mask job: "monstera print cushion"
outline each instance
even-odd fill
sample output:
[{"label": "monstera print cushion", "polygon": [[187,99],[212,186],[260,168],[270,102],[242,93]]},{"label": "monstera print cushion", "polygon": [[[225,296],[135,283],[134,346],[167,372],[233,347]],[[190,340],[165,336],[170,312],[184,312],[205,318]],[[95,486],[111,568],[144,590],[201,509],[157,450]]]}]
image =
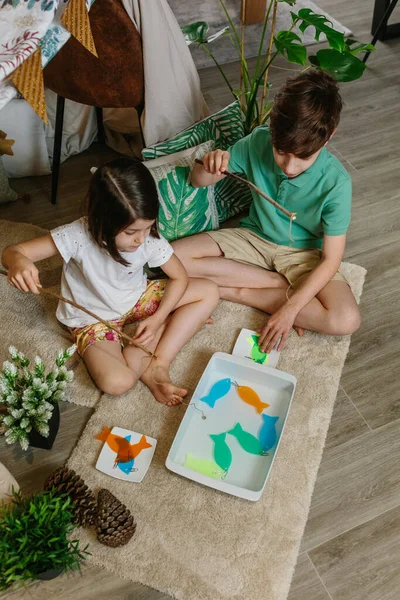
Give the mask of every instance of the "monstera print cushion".
[{"label": "monstera print cushion", "polygon": [[214,186],[209,186],[205,188],[195,188],[189,182],[190,171],[196,158],[200,158],[207,152],[211,151],[215,145],[211,140],[195,147],[170,155],[144,162],[151,172],[156,182],[159,194],[160,206],[158,225],[161,235],[170,241],[205,231],[217,229],[219,223],[214,194]]},{"label": "monstera print cushion", "polygon": [[244,136],[244,131],[240,105],[237,100],[225,108],[214,114],[209,116],[186,129],[169,140],[164,141],[148,147],[142,150],[142,155],[145,160],[167,155],[193,147],[210,140],[215,141],[215,148],[219,148],[226,149]]},{"label": "monstera print cushion", "polygon": [[[215,148],[226,150],[244,136],[244,131],[240,103],[236,101],[218,112],[209,116],[176,135],[171,139],[151,146],[142,150],[142,155],[145,160],[172,154],[195,146],[210,140],[215,141]],[[220,223],[237,214],[252,201],[250,191],[231,179],[226,178],[217,183],[215,187],[215,201],[218,213],[218,218]]]}]

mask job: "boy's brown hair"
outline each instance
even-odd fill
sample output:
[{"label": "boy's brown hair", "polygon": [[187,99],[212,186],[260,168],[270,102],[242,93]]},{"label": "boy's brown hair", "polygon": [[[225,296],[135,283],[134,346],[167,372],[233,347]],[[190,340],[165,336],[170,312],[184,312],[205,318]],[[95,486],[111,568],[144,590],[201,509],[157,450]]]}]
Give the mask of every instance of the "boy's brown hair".
[{"label": "boy's brown hair", "polygon": [[293,154],[303,159],[307,158],[322,148],[329,139],[338,125],[342,108],[342,102],[337,81],[327,72],[322,70],[307,70],[299,75],[288,79],[275,96],[274,103],[270,119],[270,128],[273,146],[279,151]]}]

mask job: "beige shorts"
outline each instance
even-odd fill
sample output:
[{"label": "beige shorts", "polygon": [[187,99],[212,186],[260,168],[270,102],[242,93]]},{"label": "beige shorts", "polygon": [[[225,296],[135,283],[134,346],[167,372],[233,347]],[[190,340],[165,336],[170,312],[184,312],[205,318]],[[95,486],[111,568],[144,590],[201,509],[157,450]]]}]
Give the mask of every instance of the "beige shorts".
[{"label": "beige shorts", "polygon": [[[229,229],[222,229],[217,231],[207,232],[218,244],[225,257],[241,263],[259,267],[282,274],[293,287],[297,287],[304,278],[317,266],[320,261],[322,253],[320,249],[308,249],[296,248],[275,244],[264,239],[248,229],[242,228],[233,228]],[[343,274],[339,270],[332,279],[347,282]]]}]

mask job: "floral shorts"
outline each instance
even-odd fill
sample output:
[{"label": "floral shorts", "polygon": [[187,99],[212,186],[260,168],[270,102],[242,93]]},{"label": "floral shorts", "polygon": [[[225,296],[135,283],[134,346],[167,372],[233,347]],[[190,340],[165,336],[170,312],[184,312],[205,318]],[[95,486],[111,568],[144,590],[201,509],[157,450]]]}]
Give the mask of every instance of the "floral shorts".
[{"label": "floral shorts", "polygon": [[[119,319],[110,321],[118,330],[122,331],[125,325],[139,321],[152,315],[157,311],[165,290],[167,280],[149,280],[147,283],[147,288],[133,308]],[[82,356],[89,346],[97,342],[104,341],[116,342],[123,345],[121,337],[119,334],[102,323],[97,323],[81,328],[70,329],[75,345],[77,345],[79,354]]]}]

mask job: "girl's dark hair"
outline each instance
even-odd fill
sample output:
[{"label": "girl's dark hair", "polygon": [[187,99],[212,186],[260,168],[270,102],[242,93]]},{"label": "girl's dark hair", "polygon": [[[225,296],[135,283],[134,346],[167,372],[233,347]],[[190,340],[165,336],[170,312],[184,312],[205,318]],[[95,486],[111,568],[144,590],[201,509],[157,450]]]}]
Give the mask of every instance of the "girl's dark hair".
[{"label": "girl's dark hair", "polygon": [[[121,255],[116,246],[115,237],[137,219],[152,220],[157,219],[159,208],[158,194],[155,182],[150,172],[145,165],[138,160],[122,157],[106,163],[96,170],[91,181],[87,198],[87,210],[88,228],[95,242],[102,248],[106,248],[112,258],[122,265],[128,266],[129,264]],[[151,235],[159,238],[156,223],[151,227]]]},{"label": "girl's dark hair", "polygon": [[289,78],[277,93],[275,97],[270,119],[270,128],[273,146],[278,150],[287,153],[291,153],[301,158],[307,158],[322,148],[329,139],[338,125],[342,108],[342,100],[340,95],[338,83],[328,72],[321,70],[308,70],[294,77]]}]

